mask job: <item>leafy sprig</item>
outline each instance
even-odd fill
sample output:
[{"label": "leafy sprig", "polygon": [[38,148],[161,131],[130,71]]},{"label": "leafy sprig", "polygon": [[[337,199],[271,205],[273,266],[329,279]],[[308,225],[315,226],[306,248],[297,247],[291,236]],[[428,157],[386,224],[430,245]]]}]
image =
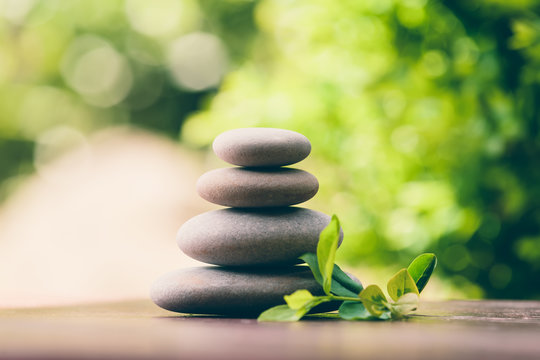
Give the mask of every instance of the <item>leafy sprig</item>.
[{"label": "leafy sprig", "polygon": [[337,216],[333,215],[329,225],[321,232],[317,248],[317,254],[307,253],[300,257],[310,268],[316,281],[321,285],[325,295],[321,296],[315,296],[305,289],[298,290],[291,294],[284,296],[285,304],[273,307],[260,314],[258,321],[297,321],[319,305],[328,302],[341,302],[338,314],[340,318],[347,320],[376,320],[399,319],[406,317],[409,313],[417,309],[419,300],[419,295],[426,285],[437,264],[437,260],[435,254],[423,254],[414,259],[408,268],[399,270],[387,283],[387,290],[390,300],[385,295],[378,285],[370,285],[365,288],[359,283],[351,279],[339,266],[334,263],[340,235],[340,224]]}]

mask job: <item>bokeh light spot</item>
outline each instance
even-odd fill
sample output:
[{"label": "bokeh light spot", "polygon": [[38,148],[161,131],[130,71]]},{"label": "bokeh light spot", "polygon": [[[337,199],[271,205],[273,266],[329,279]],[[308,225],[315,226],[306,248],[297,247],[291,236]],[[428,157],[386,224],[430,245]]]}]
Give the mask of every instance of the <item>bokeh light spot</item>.
[{"label": "bokeh light spot", "polygon": [[399,20],[401,24],[407,27],[412,28],[420,26],[424,22],[426,15],[426,13],[423,7],[423,1],[407,1],[407,3],[402,5],[398,7],[397,15]]},{"label": "bokeh light spot", "polygon": [[519,258],[526,261],[531,264],[533,264],[536,268],[540,268],[540,237],[523,237],[516,242],[514,246],[516,252]]},{"label": "bokeh light spot", "polygon": [[36,0],[0,0],[0,16],[6,19],[15,24],[19,24],[23,23],[27,15],[35,5]]},{"label": "bokeh light spot", "polygon": [[417,146],[419,141],[419,137],[414,126],[405,125],[397,128],[391,133],[391,142],[395,149],[401,152],[406,153],[410,153],[414,152]]},{"label": "bokeh light spot", "polygon": [[441,260],[444,266],[454,271],[460,271],[465,269],[469,265],[470,261],[470,256],[467,250],[464,246],[459,244],[455,244],[450,246],[443,251],[442,255]]},{"label": "bokeh light spot", "polygon": [[179,85],[187,90],[196,91],[217,87],[226,71],[227,67],[227,54],[224,46],[219,38],[211,34],[198,32],[189,34],[179,38],[170,44],[168,62],[174,79]]},{"label": "bokeh light spot", "polygon": [[127,17],[132,27],[137,31],[143,34],[156,37],[169,35],[190,30],[196,28],[201,20],[197,3],[191,0],[156,0],[152,1],[138,0],[128,0],[125,4],[125,9]]},{"label": "bokeh light spot", "polygon": [[135,30],[147,35],[163,35],[171,32],[179,25],[180,19],[179,15],[182,10],[182,5],[180,1],[176,0],[155,0],[151,2],[140,0],[128,0],[126,3],[126,13],[131,24]]},{"label": "bokeh light spot", "polygon": [[105,41],[94,37],[84,36],[75,40],[68,51],[64,59],[63,69],[63,74],[66,81],[72,88],[85,98],[88,103],[102,107],[109,107],[117,104],[126,97],[132,85],[132,74],[127,60]]},{"label": "bokeh light spot", "polygon": [[423,56],[421,61],[423,69],[425,73],[428,77],[438,77],[442,75],[446,72],[448,67],[447,60],[446,56],[442,52],[435,50],[427,51]]}]

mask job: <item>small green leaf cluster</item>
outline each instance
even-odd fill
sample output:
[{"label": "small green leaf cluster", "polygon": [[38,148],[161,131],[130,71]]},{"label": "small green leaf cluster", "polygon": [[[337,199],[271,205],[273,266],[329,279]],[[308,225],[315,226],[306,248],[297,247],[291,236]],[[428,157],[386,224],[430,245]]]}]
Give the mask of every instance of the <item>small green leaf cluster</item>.
[{"label": "small green leaf cluster", "polygon": [[340,224],[337,216],[333,215],[329,225],[321,232],[317,248],[317,254],[307,253],[300,257],[310,268],[316,281],[322,286],[325,296],[315,296],[305,289],[298,290],[291,294],[284,296],[285,304],[273,307],[260,314],[258,321],[298,321],[310,311],[316,312],[318,305],[329,302],[341,302],[338,314],[340,318],[348,320],[375,320],[400,319],[418,308],[419,294],[425,287],[436,266],[437,260],[435,254],[423,254],[414,259],[408,268],[404,268],[397,272],[387,283],[387,291],[391,301],[385,295],[378,285],[370,285],[365,288],[359,283],[351,279],[339,266],[334,263],[340,235]]}]

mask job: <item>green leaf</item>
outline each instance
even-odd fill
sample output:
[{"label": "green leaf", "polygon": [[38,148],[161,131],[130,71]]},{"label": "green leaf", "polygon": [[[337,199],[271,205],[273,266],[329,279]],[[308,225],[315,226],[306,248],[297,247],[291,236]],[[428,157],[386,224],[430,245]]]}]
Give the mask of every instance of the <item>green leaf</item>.
[{"label": "green leaf", "polygon": [[298,290],[293,293],[294,294],[289,295],[285,295],[284,298],[289,308],[297,310],[303,307],[308,303],[312,301],[313,301],[314,297],[308,290],[302,289],[303,290]]},{"label": "green leaf", "polygon": [[387,308],[385,304],[387,300],[384,294],[380,288],[376,285],[368,285],[359,295],[366,309],[374,316],[378,317],[383,314],[383,312],[387,310]]},{"label": "green leaf", "polygon": [[[332,272],[331,293],[340,296],[344,296],[355,297],[363,290],[363,286],[350,278],[338,265],[334,264],[333,274]],[[311,270],[316,281],[323,287],[323,280],[319,268],[317,257],[314,253],[306,253],[299,258],[307,263]]]},{"label": "green leaf", "polygon": [[390,304],[389,308],[390,308],[392,318],[397,319],[402,318],[409,313],[417,309],[419,300],[419,295],[412,292],[405,294],[398,299],[394,304]]},{"label": "green leaf", "polygon": [[[332,282],[331,292],[337,295],[344,296],[357,296],[363,289],[362,284],[355,281],[341,269],[338,265],[334,265],[332,277],[333,281]],[[341,293],[336,293],[334,286],[336,283],[344,288],[339,290]],[[344,293],[346,290],[347,294]]]},{"label": "green leaf", "polygon": [[302,260],[306,263],[307,263],[312,272],[315,279],[321,286],[322,288],[323,284],[323,279],[321,273],[319,269],[318,260],[316,254],[312,253],[306,253],[298,258]]},{"label": "green leaf", "polygon": [[296,321],[301,319],[305,315],[312,309],[318,305],[322,303],[332,300],[328,297],[312,297],[312,300],[299,307],[298,309],[293,309],[288,306],[290,305],[279,305],[271,308],[265,311],[258,316],[258,321]]},{"label": "green leaf", "polygon": [[344,301],[339,309],[339,315],[342,319],[349,320],[364,320],[369,319],[372,315],[366,308],[362,302],[352,301]]},{"label": "green leaf", "polygon": [[332,275],[334,267],[335,256],[338,245],[340,233],[340,226],[339,221],[336,215],[333,215],[329,224],[324,228],[320,234],[317,249],[317,256],[319,269],[323,280],[323,289],[326,294],[330,294],[332,279]]},{"label": "green leaf", "polygon": [[390,297],[395,301],[405,294],[410,293],[414,293],[418,295],[419,293],[415,283],[407,269],[402,269],[392,277],[389,281],[387,285],[387,290]]},{"label": "green leaf", "polygon": [[333,277],[332,280],[330,292],[335,295],[340,296],[353,297],[357,297],[359,292],[352,291],[347,288],[340,283],[340,282],[336,281],[335,277]]},{"label": "green leaf", "polygon": [[415,282],[419,293],[422,291],[428,282],[437,264],[437,259],[435,254],[430,253],[426,253],[420,255],[413,260],[407,269],[412,278]]},{"label": "green leaf", "polygon": [[300,311],[296,309],[292,309],[287,305],[279,305],[268,309],[260,314],[257,320],[260,321],[296,321],[300,319],[307,312]]}]

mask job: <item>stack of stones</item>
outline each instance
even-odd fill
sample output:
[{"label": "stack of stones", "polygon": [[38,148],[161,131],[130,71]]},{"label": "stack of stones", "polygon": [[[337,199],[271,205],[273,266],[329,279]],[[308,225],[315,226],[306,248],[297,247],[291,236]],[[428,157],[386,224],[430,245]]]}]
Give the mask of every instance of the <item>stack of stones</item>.
[{"label": "stack of stones", "polygon": [[228,131],[218,136],[213,143],[214,153],[224,161],[238,166],[209,171],[200,177],[197,183],[197,190],[200,196],[208,201],[228,208],[206,212],[187,221],[178,231],[177,242],[183,252],[194,259],[217,266],[198,267],[178,270],[165,275],[156,281],[151,291],[152,300],[162,308],[180,313],[213,314],[235,316],[254,316],[270,307],[284,303],[283,296],[299,289],[307,289],[314,294],[322,294],[322,289],[316,282],[307,266],[298,265],[298,257],[307,252],[315,252],[320,233],[330,220],[329,216],[314,210],[291,206],[308,200],[316,194],[319,186],[316,178],[306,171],[283,167],[303,160],[311,152],[311,144],[305,136],[289,130],[266,128],[245,128]]}]

